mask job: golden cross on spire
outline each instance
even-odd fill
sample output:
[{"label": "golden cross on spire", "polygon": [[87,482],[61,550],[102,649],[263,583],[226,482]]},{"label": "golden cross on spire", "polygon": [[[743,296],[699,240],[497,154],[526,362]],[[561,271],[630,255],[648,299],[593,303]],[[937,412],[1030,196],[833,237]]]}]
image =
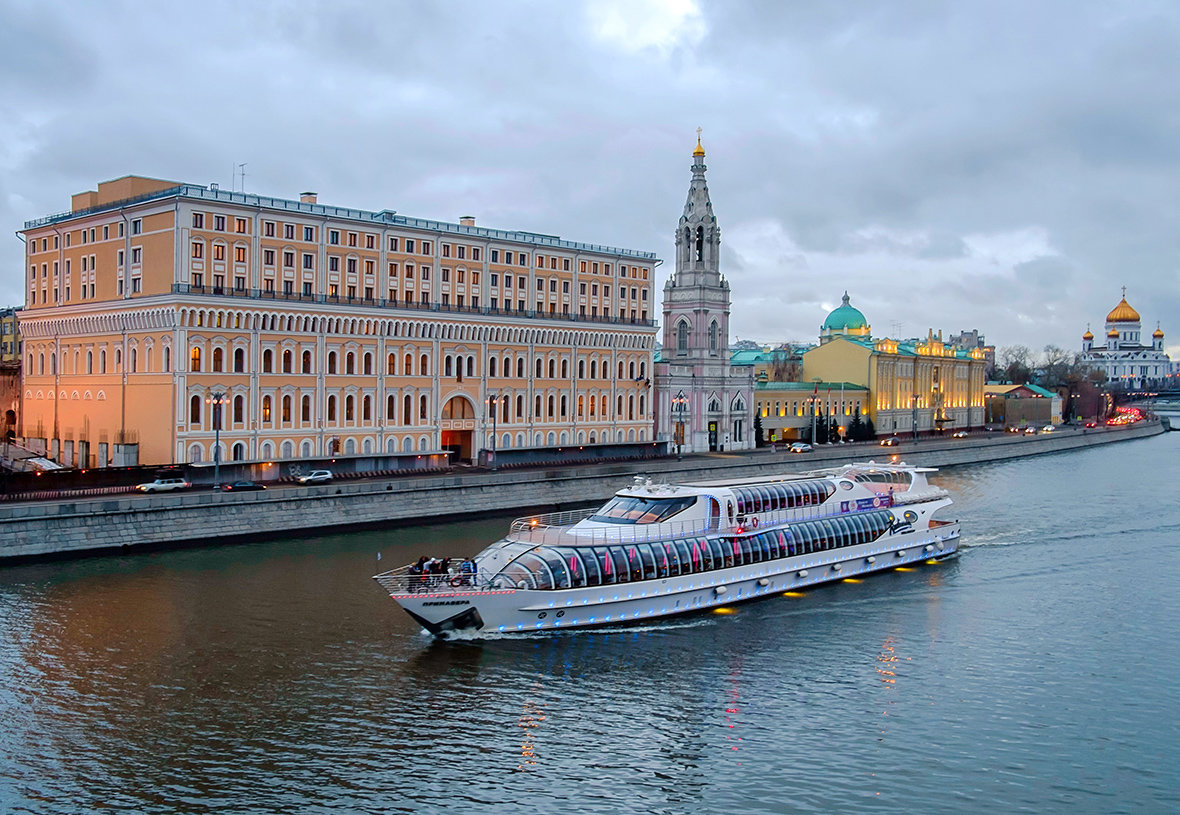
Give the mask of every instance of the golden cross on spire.
[{"label": "golden cross on spire", "polygon": [[1122,295],[1123,299],[1125,299],[1126,291],[1126,287],[1125,284],[1122,288]]}]

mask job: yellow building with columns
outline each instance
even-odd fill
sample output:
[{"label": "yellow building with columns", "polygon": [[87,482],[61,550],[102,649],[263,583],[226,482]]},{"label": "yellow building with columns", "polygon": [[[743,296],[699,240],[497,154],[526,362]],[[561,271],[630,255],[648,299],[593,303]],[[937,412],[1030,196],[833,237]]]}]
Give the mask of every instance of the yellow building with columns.
[{"label": "yellow building with columns", "polygon": [[[75,196],[70,211],[26,223],[26,306],[19,320],[24,341],[23,429],[25,438],[68,466],[211,461],[217,434],[223,460],[300,459],[334,455],[451,451],[461,460],[474,460],[485,450],[644,442],[653,438],[649,383],[656,328],[651,313],[655,254],[563,240],[549,235],[478,227],[469,216],[452,223],[319,204],[313,192],[292,201],[129,175]],[[225,395],[218,434],[214,418],[217,394]]]},{"label": "yellow building with columns", "polygon": [[831,313],[821,329],[821,344],[803,354],[803,381],[847,382],[866,387],[869,391],[867,413],[879,435],[908,432],[920,433],[980,427],[985,423],[984,383],[987,364],[983,349],[962,350],[943,342],[941,333],[929,332],[927,338],[913,340],[873,339],[863,314],[851,306],[846,293],[843,304]]}]

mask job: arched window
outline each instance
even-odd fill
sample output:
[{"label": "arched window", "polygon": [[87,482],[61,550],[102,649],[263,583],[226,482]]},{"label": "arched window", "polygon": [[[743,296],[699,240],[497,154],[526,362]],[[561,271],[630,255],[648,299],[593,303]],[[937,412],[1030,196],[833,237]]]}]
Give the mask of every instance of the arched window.
[{"label": "arched window", "polygon": [[394,423],[396,400],[392,394],[387,397],[385,421],[390,424]]},{"label": "arched window", "polygon": [[333,395],[329,395],[327,402],[327,422],[336,422],[336,397]]},{"label": "arched window", "polygon": [[335,350],[328,353],[328,374],[333,375],[337,373],[337,356]]},{"label": "arched window", "polygon": [[223,349],[220,347],[215,347],[212,356],[212,372],[222,372],[223,368]]},{"label": "arched window", "polygon": [[[192,347],[190,354],[190,371],[195,372],[201,372],[201,352],[199,347]],[[105,372],[105,352],[103,352],[104,359],[103,362],[103,372]]]},{"label": "arched window", "polygon": [[93,374],[93,351],[87,351],[86,360],[86,374]]},{"label": "arched window", "polygon": [[301,423],[306,424],[311,422],[311,401],[309,395],[303,395],[301,399]]},{"label": "arched window", "polygon": [[162,370],[166,373],[170,372],[170,346],[164,346],[162,356],[163,366]]},{"label": "arched window", "polygon": [[129,361],[129,373],[137,373],[137,349],[132,348],[130,352]]},{"label": "arched window", "polygon": [[578,379],[585,379],[585,359],[578,359]]},{"label": "arched window", "polygon": [[551,358],[548,363],[548,377],[551,379],[555,378],[556,372],[556,360]]},{"label": "arched window", "polygon": [[366,352],[363,357],[363,374],[367,376],[371,376],[373,372],[373,359],[371,353]]},{"label": "arched window", "polygon": [[292,400],[290,395],[284,395],[281,400],[281,421],[285,424],[289,424],[291,421],[292,407]]},{"label": "arched window", "polygon": [[678,352],[684,353],[688,351],[688,345],[689,329],[687,321],[680,321],[677,325],[676,329],[677,335],[676,343]]},{"label": "arched window", "polygon": [[710,351],[715,353],[718,349],[718,325],[716,321],[710,322],[709,333],[709,337]]},{"label": "arched window", "polygon": [[201,421],[202,402],[199,396],[193,395],[190,400],[190,414],[189,421],[191,425],[200,425]]},{"label": "arched window", "polygon": [[272,402],[271,398],[268,394],[262,397],[262,422],[267,423],[271,422]]},{"label": "arched window", "polygon": [[452,357],[448,355],[444,359],[444,376],[449,378],[452,374]]},{"label": "arched window", "polygon": [[412,371],[413,367],[412,362],[412,357],[410,353],[406,353],[404,359],[403,371],[404,375],[408,376],[412,375]]},{"label": "arched window", "polygon": [[425,376],[429,375],[429,362],[427,354],[422,354],[420,358],[420,375]]},{"label": "arched window", "polygon": [[345,359],[345,375],[355,375],[355,355],[351,352],[347,352]]},{"label": "arched window", "polygon": [[244,444],[240,442],[238,442],[233,445],[231,453],[232,460],[237,461],[245,460],[246,448]]},{"label": "arched window", "polygon": [[273,352],[269,349],[263,350],[262,359],[262,373],[273,373]]},{"label": "arched window", "polygon": [[569,362],[567,359],[563,359],[561,363],[561,376],[564,380],[569,378]]},{"label": "arched window", "polygon": [[[99,358],[99,363],[100,373],[107,373],[107,355],[105,349],[100,349]],[[197,368],[193,370],[199,370],[199,361],[200,357],[199,353],[199,349],[194,349],[196,352]]]},{"label": "arched window", "polygon": [[302,352],[302,363],[301,370],[303,374],[312,374],[312,354],[308,349]]},{"label": "arched window", "polygon": [[539,380],[543,375],[543,359],[537,358],[535,362],[535,375]]},{"label": "arched window", "polygon": [[282,360],[282,369],[283,373],[293,373],[293,354],[289,349],[283,351]]},{"label": "arched window", "polygon": [[234,372],[241,373],[245,371],[245,350],[241,348],[234,349]]},{"label": "arched window", "polygon": [[515,408],[518,421],[525,417],[524,406],[524,400],[523,395],[517,395]]},{"label": "arched window", "polygon": [[596,379],[598,369],[597,364],[597,360],[591,360],[590,365],[590,379]]},{"label": "arched window", "polygon": [[362,420],[365,422],[371,422],[371,396],[365,395],[362,400]]},{"label": "arched window", "polygon": [[388,356],[387,365],[387,375],[396,375],[396,355],[391,352]]},{"label": "arched window", "polygon": [[236,424],[240,424],[244,422],[244,397],[240,395],[234,397],[233,402],[233,422]]},{"label": "arched window", "polygon": [[345,421],[350,422],[354,421],[355,415],[354,411],[355,399],[351,394],[345,397]]},{"label": "arched window", "polygon": [[419,415],[421,420],[425,421],[428,417],[428,403],[426,395],[421,395],[419,402]]},{"label": "arched window", "polygon": [[703,226],[698,226],[697,230],[695,250],[695,261],[703,261],[704,231]]},{"label": "arched window", "polygon": [[405,425],[410,425],[412,416],[412,406],[411,395],[404,395],[403,404],[402,423]]},{"label": "arched window", "polygon": [[525,376],[525,360],[523,356],[520,356],[517,361],[517,377],[523,379]]},{"label": "arched window", "polygon": [[468,356],[466,362],[466,371],[468,376],[474,376],[474,356]]},{"label": "arched window", "polygon": [[497,364],[497,358],[493,356],[488,359],[488,375],[493,378],[497,376],[496,372]]}]

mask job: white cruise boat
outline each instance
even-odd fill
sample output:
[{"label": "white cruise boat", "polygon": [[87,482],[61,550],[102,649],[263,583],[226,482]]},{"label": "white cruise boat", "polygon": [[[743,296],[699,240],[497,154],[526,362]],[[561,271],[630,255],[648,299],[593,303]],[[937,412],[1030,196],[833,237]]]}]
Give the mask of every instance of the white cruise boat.
[{"label": "white cruise boat", "polygon": [[928,468],[869,462],[809,473],[724,482],[659,485],[641,477],[598,509],[522,518],[514,521],[507,536],[445,573],[420,573],[411,565],[376,575],[374,579],[427,631],[437,636],[534,632],[636,623],[705,610],[955,554],[960,533],[958,521],[934,517],[953,503],[947,491],[927,483]]}]

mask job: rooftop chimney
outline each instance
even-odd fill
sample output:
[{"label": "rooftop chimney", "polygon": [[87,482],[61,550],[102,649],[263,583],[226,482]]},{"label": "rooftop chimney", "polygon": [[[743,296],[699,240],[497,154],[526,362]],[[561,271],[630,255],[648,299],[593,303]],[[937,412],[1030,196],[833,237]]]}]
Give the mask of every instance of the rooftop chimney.
[{"label": "rooftop chimney", "polygon": [[315,204],[317,203],[317,193],[313,191],[308,191],[300,193],[300,200],[302,203]]},{"label": "rooftop chimney", "polygon": [[460,217],[460,225],[465,226],[474,227],[476,222],[474,216],[466,215]]},{"label": "rooftop chimney", "polygon": [[215,182],[211,182],[209,185],[209,189],[215,191],[219,190],[219,183]]}]

